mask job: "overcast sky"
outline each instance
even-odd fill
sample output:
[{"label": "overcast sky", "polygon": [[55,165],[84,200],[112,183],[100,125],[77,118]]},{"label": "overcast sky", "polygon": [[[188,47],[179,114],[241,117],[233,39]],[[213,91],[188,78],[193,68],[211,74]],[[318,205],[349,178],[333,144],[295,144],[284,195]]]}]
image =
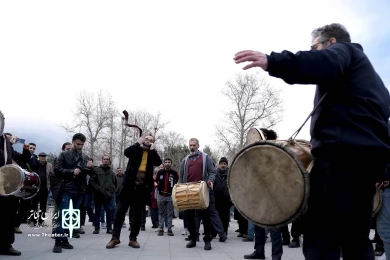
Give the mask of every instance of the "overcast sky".
[{"label": "overcast sky", "polygon": [[[0,1],[0,85],[2,90],[0,108],[6,116],[6,130],[18,135],[18,127],[29,128],[33,131],[40,131],[52,137],[57,136],[60,144],[67,138],[56,125],[72,122],[76,95],[82,90],[97,91],[102,90],[110,92],[119,110],[143,109],[152,113],[161,112],[164,119],[170,122],[168,128],[181,133],[185,138],[198,137],[202,148],[206,144],[215,145],[215,125],[219,124],[230,104],[221,94],[226,82],[233,79],[236,73],[241,73],[242,64],[236,65],[233,61],[234,53],[248,48],[265,52],[288,50],[295,52],[309,49],[311,42],[311,32],[314,28],[333,22],[343,23],[350,32],[353,42],[360,42],[388,88],[390,84],[390,54],[388,50],[390,43],[390,1],[383,0],[365,1],[248,1],[129,1]],[[262,73],[274,87],[282,89],[282,97],[285,111],[283,121],[276,128],[281,139],[288,138],[301,124],[313,108],[314,86],[290,85]],[[308,124],[297,138],[310,140]]]}]

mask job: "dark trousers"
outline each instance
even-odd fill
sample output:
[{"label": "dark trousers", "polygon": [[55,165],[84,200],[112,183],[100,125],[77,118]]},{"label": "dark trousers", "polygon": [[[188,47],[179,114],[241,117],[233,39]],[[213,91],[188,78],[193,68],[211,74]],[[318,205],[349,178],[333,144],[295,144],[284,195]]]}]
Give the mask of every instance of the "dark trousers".
[{"label": "dark trousers", "polygon": [[15,227],[18,227],[22,224],[20,223],[25,223],[27,222],[27,218],[33,213],[29,211],[32,209],[32,199],[24,200],[20,198],[19,199],[17,214],[15,220]]},{"label": "dark trousers", "polygon": [[[291,229],[291,233],[292,241],[300,243],[299,237],[301,236],[302,232],[302,225],[301,220],[299,217],[298,219],[293,222],[292,221]],[[282,237],[285,244],[290,243],[290,233],[288,229],[288,227],[287,225],[280,228],[282,235]]]},{"label": "dark trousers", "polygon": [[19,205],[19,199],[13,196],[6,197],[0,196],[0,204],[3,209],[0,215],[0,250],[6,250],[11,247],[15,240],[14,227],[13,223],[14,223]]},{"label": "dark trousers", "polygon": [[[95,212],[100,212],[102,208],[103,207],[106,212],[107,228],[107,230],[112,230],[112,209],[111,200],[101,201],[96,201],[95,199]],[[99,214],[95,214],[94,224],[95,228],[95,230],[100,230],[100,216]]]},{"label": "dark trousers", "polygon": [[[281,259],[283,253],[282,242],[281,232],[280,229],[269,229],[270,235],[271,235],[272,247],[272,259],[279,260]],[[266,238],[265,233],[265,229],[255,225],[254,229],[255,235],[255,244],[254,248],[257,253],[263,256],[265,256],[264,245],[265,247]]]},{"label": "dark trousers", "polygon": [[[140,209],[141,211],[141,226],[145,226],[146,222],[146,206],[147,205],[143,206],[144,207]],[[134,215],[134,211],[133,207],[130,207],[129,212],[129,225],[132,226]]]},{"label": "dark trousers", "polygon": [[333,158],[316,158],[310,176],[310,195],[308,203],[308,210],[304,215],[302,220],[304,240],[303,245],[303,252],[306,260],[327,260],[340,259],[340,252],[342,251],[344,260],[374,260],[374,256],[373,247],[369,239],[370,228],[373,208],[373,199],[375,192],[375,183],[378,178],[384,171],[386,165],[365,157],[350,156],[352,151],[348,153],[337,150],[332,154]]},{"label": "dark trousers", "polygon": [[[194,210],[187,210],[186,213],[188,229],[190,234],[190,239],[195,243],[198,236],[198,233],[196,229],[196,211]],[[206,243],[206,241],[210,241],[212,240],[211,231],[211,226],[209,213],[207,209],[205,210],[197,210],[198,213],[200,218],[203,222],[204,231],[205,235],[203,239]]]},{"label": "dark trousers", "polygon": [[248,220],[246,219],[237,211],[236,214],[237,212],[237,220],[239,228],[239,233],[243,234],[247,234],[248,228]]},{"label": "dark trousers", "polygon": [[224,230],[224,228],[216,207],[214,192],[211,190],[210,189],[209,196],[209,205],[208,210],[207,208],[210,217],[210,221],[212,229],[213,230],[215,230],[219,235],[221,237],[227,234],[226,233]]},{"label": "dark trousers", "polygon": [[[115,238],[119,239],[123,223],[125,219],[126,212],[127,212],[130,206],[130,205],[129,201],[125,200],[119,200],[119,202],[117,206],[117,208],[114,219],[114,225],[112,237]],[[142,218],[142,209],[145,209],[145,205],[141,205],[133,206],[132,204],[131,209],[132,215],[131,222],[131,228],[130,237],[129,235],[130,240],[136,240],[139,234],[141,226]]]},{"label": "dark trousers", "polygon": [[90,221],[94,221],[95,217],[94,211],[92,207],[92,200],[93,198],[91,193],[86,193],[83,198],[83,200],[80,205],[80,215],[81,221],[80,219],[81,225],[82,226],[86,225],[85,224],[86,218],[87,213]]},{"label": "dark trousers", "polygon": [[230,215],[231,203],[221,202],[216,201],[216,209],[218,212],[218,214],[222,223],[224,232],[227,234],[230,220]]},{"label": "dark trousers", "polygon": [[47,208],[48,189],[45,187],[39,190],[39,191],[32,199],[32,210],[33,210],[38,213],[38,205],[39,203],[40,210],[39,214],[38,219],[30,218],[30,220],[34,222],[39,221],[37,222],[42,223],[43,221],[42,217],[45,217],[45,215]]},{"label": "dark trousers", "polygon": [[151,217],[152,225],[156,227],[157,226],[159,226],[159,208],[151,208],[150,206],[150,215]]}]

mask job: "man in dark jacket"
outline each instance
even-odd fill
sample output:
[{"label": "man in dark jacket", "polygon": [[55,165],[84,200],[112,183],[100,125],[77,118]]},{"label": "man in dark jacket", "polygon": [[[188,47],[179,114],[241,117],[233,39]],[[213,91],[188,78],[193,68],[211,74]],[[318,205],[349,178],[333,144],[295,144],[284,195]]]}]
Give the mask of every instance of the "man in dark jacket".
[{"label": "man in dark jacket", "polygon": [[122,188],[119,195],[119,204],[118,204],[114,219],[114,227],[111,241],[107,244],[106,248],[110,249],[113,248],[120,243],[120,235],[125,216],[129,206],[133,208],[133,221],[131,226],[131,230],[129,238],[129,246],[135,248],[139,248],[140,246],[137,239],[141,226],[142,216],[142,209],[145,209],[147,203],[150,199],[150,195],[154,186],[153,174],[154,166],[159,166],[162,162],[160,157],[156,150],[155,151],[154,138],[150,135],[146,135],[145,138],[139,138],[137,142],[126,149],[125,149],[124,153],[129,159]]},{"label": "man in dark jacket", "polygon": [[[51,184],[52,191],[59,209],[56,234],[57,235],[55,245],[53,249],[53,253],[61,253],[63,249],[73,249],[73,246],[69,244],[68,238],[69,234],[69,229],[65,229],[62,227],[64,223],[62,217],[62,211],[69,209],[71,200],[74,209],[79,209],[80,204],[86,188],[86,176],[92,174],[92,162],[82,151],[86,138],[82,133],[76,133],[72,139],[72,149],[61,153],[56,161],[55,170],[55,174],[60,181],[58,184]],[[53,186],[57,186],[55,185],[63,186],[59,188],[54,193]]]},{"label": "man in dark jacket", "polygon": [[[102,163],[99,167],[93,168],[93,174],[90,178],[89,182],[93,189],[94,195],[95,208],[95,212],[100,212],[103,205],[107,215],[107,233],[112,234],[112,216],[111,200],[114,199],[112,195],[116,192],[117,186],[117,180],[115,174],[112,170],[110,166],[111,163],[109,155],[102,156]],[[94,224],[95,228],[94,234],[99,234],[100,228],[100,214],[95,214]]]},{"label": "man in dark jacket", "polygon": [[[223,228],[226,234],[228,233],[228,228],[230,220],[230,210],[232,206],[227,180],[229,170],[228,165],[228,161],[226,157],[222,157],[219,162],[219,166],[216,170],[216,175],[214,185],[214,190],[216,210],[217,210],[223,226]],[[216,237],[216,232],[217,231],[213,230],[213,237]]]},{"label": "man in dark jacket", "polygon": [[312,51],[299,51],[295,54],[285,51],[268,55],[255,51],[244,51],[237,53],[234,59],[236,63],[251,61],[244,69],[260,67],[272,76],[280,78],[289,84],[317,84],[314,102],[316,109],[311,118],[311,131],[312,154],[314,158],[314,166],[310,174],[310,197],[308,203],[308,209],[303,220],[304,237],[303,252],[306,259],[339,259],[341,248],[344,259],[374,259],[373,248],[369,240],[369,235],[376,181],[380,180],[385,171],[386,163],[390,155],[390,140],[387,130],[387,123],[390,116],[390,96],[388,91],[360,45],[352,43],[348,31],[341,24],[330,24],[313,31]]},{"label": "man in dark jacket", "polygon": [[[20,251],[14,249],[12,246],[15,240],[14,226],[13,224],[15,220],[18,208],[19,202],[19,198],[12,196],[0,196],[0,206],[4,209],[0,215],[0,255],[21,255]],[[0,122],[0,167],[4,166],[8,164],[12,164],[13,159],[17,163],[21,165],[27,162],[31,155],[28,149],[29,145],[24,143],[23,149],[23,153],[21,154],[13,150],[12,144],[6,136],[2,134],[3,129],[1,129],[3,122]],[[1,110],[0,112],[0,121],[3,120]],[[0,183],[1,187],[5,183]]]}]

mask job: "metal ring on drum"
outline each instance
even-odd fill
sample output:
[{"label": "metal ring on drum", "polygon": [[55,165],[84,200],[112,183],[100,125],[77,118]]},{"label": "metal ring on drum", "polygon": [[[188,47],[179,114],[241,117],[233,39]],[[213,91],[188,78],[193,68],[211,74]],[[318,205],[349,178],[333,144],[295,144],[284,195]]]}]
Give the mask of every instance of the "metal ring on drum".
[{"label": "metal ring on drum", "polygon": [[311,146],[309,142],[304,140],[290,140],[286,141],[276,140],[270,141],[259,141],[251,144],[243,148],[235,157],[231,165],[228,177],[228,186],[232,200],[237,209],[244,217],[252,222],[256,225],[266,228],[275,228],[284,226],[292,222],[306,211],[310,187],[308,170],[313,166],[313,160],[311,154]]}]

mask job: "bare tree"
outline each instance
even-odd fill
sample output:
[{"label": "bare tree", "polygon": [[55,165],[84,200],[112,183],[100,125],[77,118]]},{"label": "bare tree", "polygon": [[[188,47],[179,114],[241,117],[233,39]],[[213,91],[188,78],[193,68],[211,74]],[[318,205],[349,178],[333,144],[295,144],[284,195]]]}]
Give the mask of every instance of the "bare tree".
[{"label": "bare tree", "polygon": [[246,135],[249,129],[258,125],[266,128],[274,126],[281,121],[282,109],[282,103],[279,97],[280,90],[272,88],[265,80],[257,74],[240,74],[236,76],[234,83],[229,80],[226,84],[226,89],[223,93],[228,99],[232,106],[231,110],[226,112],[223,126],[216,126],[216,132],[217,138],[222,144],[227,157],[233,157],[236,152],[244,146]]},{"label": "bare tree", "polygon": [[112,123],[112,119],[114,116],[116,111],[114,102],[110,94],[100,91],[97,93],[88,92],[84,91],[79,94],[77,98],[77,104],[75,113],[74,124],[72,125],[64,124],[60,126],[69,133],[81,132],[85,134],[87,138],[86,144],[84,149],[88,152],[90,157],[96,159],[96,150],[98,149],[97,145],[100,141],[105,140],[104,131],[111,128]]},{"label": "bare tree", "polygon": [[186,156],[189,154],[189,149],[184,138],[181,134],[178,133],[173,131],[170,131],[166,133],[162,133],[160,141],[163,148],[162,149],[161,156],[164,158],[168,158],[172,159],[172,168],[173,168],[178,171],[180,170],[180,166],[181,162],[184,158]]},{"label": "bare tree", "polygon": [[204,153],[208,154],[211,159],[212,159],[214,164],[217,164],[218,162],[218,156],[217,152],[212,150],[210,146],[211,145],[205,145],[205,146],[203,150]]}]

